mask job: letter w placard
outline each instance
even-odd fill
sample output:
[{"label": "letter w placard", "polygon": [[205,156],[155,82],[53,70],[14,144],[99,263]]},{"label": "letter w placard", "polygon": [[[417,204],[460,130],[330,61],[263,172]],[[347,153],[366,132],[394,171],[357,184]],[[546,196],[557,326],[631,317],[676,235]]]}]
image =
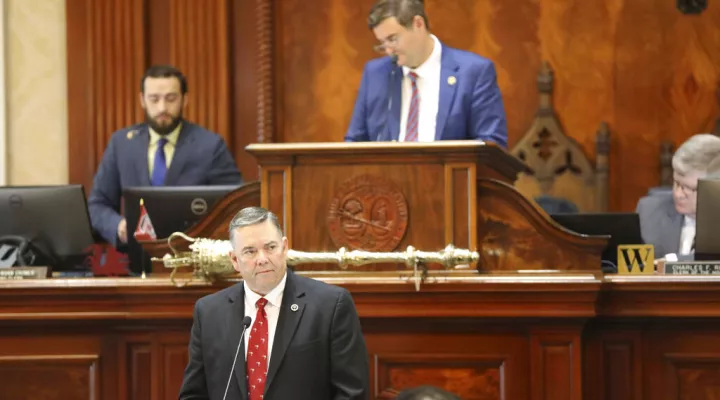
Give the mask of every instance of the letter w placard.
[{"label": "letter w placard", "polygon": [[654,246],[645,244],[646,245],[618,245],[618,274],[654,274]]}]

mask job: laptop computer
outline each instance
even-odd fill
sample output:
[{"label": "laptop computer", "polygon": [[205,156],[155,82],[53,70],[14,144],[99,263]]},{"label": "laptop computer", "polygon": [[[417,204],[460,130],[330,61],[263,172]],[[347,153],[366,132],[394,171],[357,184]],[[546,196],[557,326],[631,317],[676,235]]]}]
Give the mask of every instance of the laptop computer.
[{"label": "laptop computer", "polygon": [[550,214],[551,218],[559,224],[566,228],[579,234],[594,235],[609,235],[608,244],[602,254],[602,269],[606,272],[617,272],[617,246],[627,244],[644,244],[641,233],[639,215],[635,213],[609,212],[607,213],[582,213]]}]

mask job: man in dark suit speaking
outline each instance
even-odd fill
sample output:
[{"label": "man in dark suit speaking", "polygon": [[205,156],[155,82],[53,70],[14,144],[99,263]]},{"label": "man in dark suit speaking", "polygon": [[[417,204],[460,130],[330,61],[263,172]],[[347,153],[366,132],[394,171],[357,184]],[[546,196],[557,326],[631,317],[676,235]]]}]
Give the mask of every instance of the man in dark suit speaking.
[{"label": "man in dark suit speaking", "polygon": [[[263,208],[251,207],[240,211],[230,223],[231,258],[233,266],[243,276],[243,282],[198,300],[196,304],[189,348],[189,359],[179,396],[179,400],[221,399],[264,400],[369,400],[369,363],[358,315],[348,290],[294,274],[286,266],[288,244],[275,215]],[[243,335],[246,316],[252,318]]]}]

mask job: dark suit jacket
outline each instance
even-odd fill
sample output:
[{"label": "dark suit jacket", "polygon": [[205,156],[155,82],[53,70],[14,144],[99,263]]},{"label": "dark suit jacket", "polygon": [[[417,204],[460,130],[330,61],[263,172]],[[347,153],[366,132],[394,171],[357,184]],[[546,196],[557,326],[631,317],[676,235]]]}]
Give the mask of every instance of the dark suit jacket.
[{"label": "dark suit jacket", "polygon": [[678,254],[683,221],[683,216],[676,211],[671,191],[649,195],[640,199],[636,209],[640,219],[641,231],[643,239],[645,243],[654,245],[655,258],[661,258],[670,253]]},{"label": "dark suit jacket", "polygon": [[[122,218],[119,213],[123,188],[151,185],[147,157],[150,137],[148,124],[140,124],[119,130],[112,135],[94,179],[92,190],[88,199],[88,208],[93,228],[107,241],[117,246],[117,227]],[[188,121],[184,121],[176,145],[170,167],[167,172],[165,185],[172,186],[213,185],[233,185],[242,183],[242,178],[234,160],[222,138],[218,135]]]},{"label": "dark suit jacket", "polygon": [[[368,356],[357,313],[350,294],[345,289],[296,275],[289,270],[270,359],[264,400],[364,400],[370,398]],[[189,359],[179,396],[180,400],[222,399],[242,331],[242,321],[245,315],[244,304],[244,285],[240,283],[199,300],[196,304],[189,348]],[[247,400],[244,340],[226,399]],[[299,307],[297,311],[290,311],[294,303]]]},{"label": "dark suit jacket", "polygon": [[[495,143],[503,147],[507,147],[507,126],[503,100],[497,84],[495,67],[491,61],[473,53],[443,46],[441,58],[441,78],[435,140],[481,140]],[[345,137],[345,141],[385,141],[398,140],[401,116],[402,85],[403,73],[402,68],[393,63],[388,56],[369,61],[365,66],[350,125]],[[450,77],[456,78],[452,85],[449,81]],[[389,102],[392,107],[388,112]],[[388,101],[390,92],[392,100]]]}]

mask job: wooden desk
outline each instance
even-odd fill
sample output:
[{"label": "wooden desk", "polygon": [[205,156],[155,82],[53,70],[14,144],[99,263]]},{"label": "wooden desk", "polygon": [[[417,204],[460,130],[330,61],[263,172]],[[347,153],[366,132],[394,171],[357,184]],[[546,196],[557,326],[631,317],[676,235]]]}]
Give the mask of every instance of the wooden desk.
[{"label": "wooden desk", "polygon": [[[349,288],[358,307],[369,351],[374,398],[392,398],[392,391],[422,383],[441,385],[471,399],[712,399],[720,395],[720,280],[713,277],[605,277],[586,273],[564,274],[502,274],[482,275],[465,273],[439,275],[416,292],[414,285],[391,274],[369,278],[328,274],[319,278]],[[165,278],[149,278],[0,281],[0,399],[176,399],[187,357],[187,345],[195,300],[234,282],[214,286],[198,283],[177,289]]]}]

